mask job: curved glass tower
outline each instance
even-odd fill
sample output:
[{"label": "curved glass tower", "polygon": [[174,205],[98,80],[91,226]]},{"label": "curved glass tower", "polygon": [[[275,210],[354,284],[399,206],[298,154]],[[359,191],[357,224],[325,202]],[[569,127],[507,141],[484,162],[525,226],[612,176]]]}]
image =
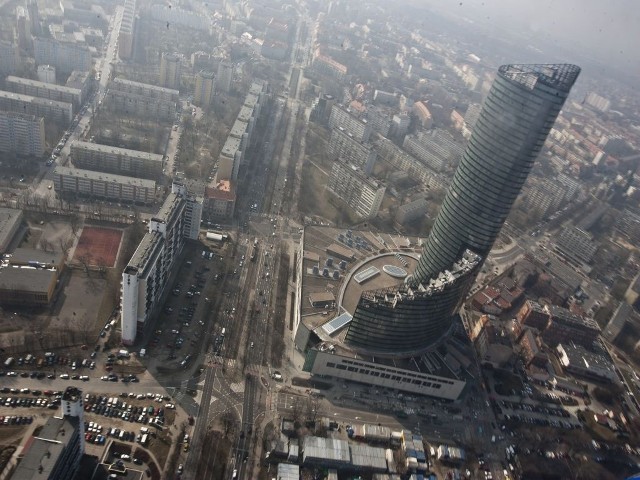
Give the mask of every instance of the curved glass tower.
[{"label": "curved glass tower", "polygon": [[[580,71],[578,66],[565,64],[501,66],[485,101],[473,132],[423,250],[415,272],[394,292],[363,292],[345,339],[353,348],[370,354],[408,356],[427,349],[445,335],[450,327],[451,321],[490,250],[543,145]],[[481,259],[472,261],[474,268],[466,268],[464,273],[451,280],[450,275],[459,268],[460,262],[474,255]],[[444,289],[434,288],[443,275],[450,280]]]},{"label": "curved glass tower", "polygon": [[476,123],[473,132],[429,236],[424,246],[421,258],[409,283],[425,282],[453,264],[467,248],[486,258],[548,135],[580,71],[576,65],[507,65],[501,66]]}]

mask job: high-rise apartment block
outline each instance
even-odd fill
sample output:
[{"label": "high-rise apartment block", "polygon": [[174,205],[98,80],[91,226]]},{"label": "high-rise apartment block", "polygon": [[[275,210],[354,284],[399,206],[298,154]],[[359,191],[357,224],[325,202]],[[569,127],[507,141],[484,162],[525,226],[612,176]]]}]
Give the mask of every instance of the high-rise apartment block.
[{"label": "high-rise apartment block", "polygon": [[346,342],[356,350],[380,356],[411,356],[424,351],[448,335],[453,318],[474,281],[531,169],[536,158],[580,71],[579,67],[572,65],[505,65],[500,67],[493,85],[486,98],[467,147],[463,155],[413,274],[407,277],[403,286],[378,291],[364,292],[355,310],[346,335]]},{"label": "high-rise apartment block", "polygon": [[332,129],[342,127],[353,136],[353,138],[360,142],[368,142],[372,129],[366,120],[362,119],[355,115],[351,109],[342,105],[335,104],[333,105],[329,119],[329,128]]},{"label": "high-rise apartment block", "polygon": [[209,106],[212,102],[214,91],[214,79],[215,77],[213,72],[200,71],[196,74],[195,89],[193,99],[193,103],[196,105],[204,108]]},{"label": "high-rise apartment block", "polygon": [[130,59],[133,54],[133,44],[135,35],[136,19],[136,0],[125,0],[122,20],[118,37],[118,55],[121,59],[126,60]]},{"label": "high-rise apartment block", "polygon": [[365,174],[370,175],[372,172],[377,158],[377,154],[370,144],[358,141],[348,132],[343,127],[339,127],[332,130],[327,152],[330,157],[335,160],[340,159],[362,169]]},{"label": "high-rise apartment block", "polygon": [[75,141],[71,144],[70,151],[71,159],[74,167],[96,171],[156,180],[162,176],[164,156],[162,155],[81,141]]},{"label": "high-rise apartment block", "polygon": [[218,65],[216,85],[215,84],[216,90],[223,92],[230,92],[232,84],[233,78],[233,66],[230,62],[223,61]]},{"label": "high-rise apartment block", "polygon": [[15,153],[19,155],[40,157],[44,155],[45,149],[45,134],[44,119],[33,115],[11,112],[0,111],[0,151]]},{"label": "high-rise apartment block", "polygon": [[386,187],[376,180],[368,176],[365,172],[358,168],[340,160],[336,160],[333,164],[327,187],[333,193],[348,205],[355,213],[358,217],[363,219],[372,218],[376,216],[383,200]]},{"label": "high-rise apartment block", "polygon": [[577,227],[563,228],[556,242],[555,250],[571,264],[579,268],[585,265],[590,264],[597,250],[597,246],[595,243],[591,234]]},{"label": "high-rise apartment block", "polygon": [[85,45],[71,42],[66,42],[44,37],[34,37],[34,49],[35,61],[37,65],[53,65],[60,71],[69,73],[75,70],[88,71],[92,68],[92,63],[91,52]]},{"label": "high-rise apartment block", "polygon": [[161,87],[177,90],[179,90],[181,81],[181,56],[174,53],[167,53],[163,52],[161,56],[159,83]]},{"label": "high-rise apartment block", "polygon": [[148,230],[124,270],[122,276],[121,319],[122,333],[122,342],[126,345],[131,345],[135,342],[137,335],[143,332],[147,321],[159,308],[165,288],[169,285],[170,273],[179,257],[187,238],[194,238],[192,224],[200,224],[200,217],[191,215],[195,209],[188,207],[193,200],[182,184],[174,184],[158,213],[149,221]]},{"label": "high-rise apartment block", "polygon": [[542,218],[558,210],[566,196],[567,188],[555,179],[545,179],[530,187],[526,197],[526,201],[527,209],[531,212]]},{"label": "high-rise apartment block", "polygon": [[16,7],[16,35],[19,48],[23,50],[30,50],[31,46],[31,34],[29,25],[29,21],[26,10],[21,6]]}]

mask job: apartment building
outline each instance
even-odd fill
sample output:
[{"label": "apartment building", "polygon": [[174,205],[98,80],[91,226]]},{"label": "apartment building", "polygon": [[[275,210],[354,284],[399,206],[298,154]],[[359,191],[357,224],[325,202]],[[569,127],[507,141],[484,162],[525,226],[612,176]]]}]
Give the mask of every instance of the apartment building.
[{"label": "apartment building", "polygon": [[125,0],[124,5],[124,10],[121,23],[118,40],[118,54],[121,59],[127,60],[131,58],[133,51],[133,43],[135,35],[136,19],[136,0]]},{"label": "apartment building", "polygon": [[49,121],[63,125],[70,123],[73,117],[73,107],[71,103],[62,102],[5,91],[0,91],[0,110],[31,115],[38,117],[44,117],[45,121]]},{"label": "apartment building", "polygon": [[43,117],[37,117],[33,115],[11,112],[0,111],[0,151],[26,156],[42,157],[45,152],[45,134],[44,121]]},{"label": "apartment building", "polygon": [[44,37],[37,37],[33,38],[34,48],[35,61],[38,66],[43,64],[55,66],[57,70],[69,73],[75,70],[88,71],[92,69],[92,59],[90,50],[85,45],[72,42],[66,42]]},{"label": "apartment building", "polygon": [[217,73],[216,90],[223,92],[230,92],[232,84],[233,78],[233,65],[228,62],[224,61],[219,63]]},{"label": "apartment building", "polygon": [[555,248],[556,252],[558,253],[570,263],[578,267],[591,263],[598,247],[595,243],[591,234],[575,226],[570,228],[564,228],[558,237]]},{"label": "apartment building", "polygon": [[331,159],[341,159],[362,169],[364,173],[368,175],[372,172],[377,159],[377,154],[370,144],[356,140],[352,134],[342,127],[332,129],[327,152]]},{"label": "apartment building", "polygon": [[352,134],[354,139],[361,142],[368,142],[372,129],[366,120],[362,119],[355,115],[351,109],[342,105],[334,104],[332,107],[329,119],[329,128],[334,129],[339,127],[343,127],[348,132]]},{"label": "apartment building", "polygon": [[108,89],[106,96],[106,103],[105,105],[108,110],[122,114],[140,117],[152,120],[173,121],[176,114],[176,103],[155,98],[121,91],[113,89]]},{"label": "apartment building", "polygon": [[109,85],[109,89],[118,91],[124,93],[146,97],[159,101],[173,102],[174,103],[179,101],[179,91],[175,89],[171,89],[129,80],[119,77],[113,80]]},{"label": "apartment building", "polygon": [[396,222],[402,225],[405,225],[423,217],[427,214],[428,208],[428,202],[425,198],[421,198],[400,206],[397,210],[396,215]]},{"label": "apartment building", "polygon": [[313,70],[320,74],[332,77],[340,81],[347,75],[348,67],[340,63],[328,56],[321,53],[319,48],[314,51],[312,64]]},{"label": "apartment building", "polygon": [[56,166],[53,172],[54,187],[58,195],[72,197],[76,196],[96,199],[139,204],[152,204],[155,200],[155,181],[93,171],[68,167]]},{"label": "apartment building", "polygon": [[62,102],[71,103],[76,111],[82,103],[82,91],[78,89],[65,86],[56,85],[56,84],[12,76],[8,76],[5,81],[5,85],[10,91],[21,94]]},{"label": "apartment building", "polygon": [[37,76],[39,81],[41,82],[55,84],[56,82],[56,70],[54,66],[48,65],[39,65],[37,68]]},{"label": "apartment building", "polygon": [[77,168],[86,169],[101,172],[110,173],[154,180],[162,176],[164,157],[161,155],[81,141],[75,141],[71,144],[70,151],[73,165]]},{"label": "apartment building", "polygon": [[91,84],[91,80],[89,76],[89,72],[79,71],[73,71],[69,76],[66,81],[65,86],[69,88],[80,90],[81,98],[81,102],[79,103],[84,103],[84,99],[86,99],[88,95]]},{"label": "apartment building", "polygon": [[121,313],[122,341],[125,345],[133,345],[138,334],[142,333],[148,321],[157,311],[160,305],[163,293],[169,282],[170,272],[175,265],[185,244],[185,239],[191,235],[191,228],[186,220],[189,200],[185,185],[174,184],[157,215],[149,221],[148,230],[122,273]]},{"label": "apartment building", "polygon": [[327,187],[331,192],[346,203],[354,212],[359,217],[363,219],[376,217],[383,199],[386,187],[366,174],[360,169],[337,159],[333,164]]},{"label": "apartment building", "polygon": [[181,81],[181,56],[174,53],[163,52],[161,56],[160,65],[159,83],[161,87],[172,89],[179,90]]},{"label": "apartment building", "polygon": [[212,101],[214,93],[214,79],[215,77],[213,72],[201,71],[196,74],[195,83],[195,89],[193,99],[193,103],[198,106],[204,108],[208,107]]}]

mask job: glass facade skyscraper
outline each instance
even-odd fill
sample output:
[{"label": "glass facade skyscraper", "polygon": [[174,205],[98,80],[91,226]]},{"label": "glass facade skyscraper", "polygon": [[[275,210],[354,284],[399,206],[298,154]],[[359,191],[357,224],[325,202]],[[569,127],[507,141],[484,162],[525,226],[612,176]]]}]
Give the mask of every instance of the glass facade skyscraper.
[{"label": "glass facade skyscraper", "polygon": [[[404,295],[400,303],[372,303],[370,291],[362,294],[345,340],[355,348],[372,354],[405,356],[427,348],[447,333],[455,313],[492,246],[542,147],[580,71],[578,66],[566,64],[501,66],[485,101],[467,146],[414,272],[397,291],[425,292],[444,274],[451,273],[457,263],[471,252],[481,258],[476,267],[457,277],[454,284],[441,291],[432,290],[425,305],[420,307],[422,314],[414,312],[409,320],[403,312],[416,295]],[[384,298],[390,298],[388,290]]]}]

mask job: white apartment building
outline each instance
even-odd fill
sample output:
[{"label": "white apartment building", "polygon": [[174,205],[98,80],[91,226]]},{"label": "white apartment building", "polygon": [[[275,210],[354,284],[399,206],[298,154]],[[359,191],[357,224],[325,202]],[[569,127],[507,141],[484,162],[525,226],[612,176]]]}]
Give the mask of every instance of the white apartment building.
[{"label": "white apartment building", "polygon": [[138,334],[142,333],[149,319],[157,312],[163,293],[169,282],[170,273],[182,251],[186,238],[193,238],[197,238],[197,231],[192,226],[200,224],[199,210],[183,185],[175,183],[157,215],[149,221],[148,230],[122,274],[121,319],[123,345],[133,345]]},{"label": "white apartment building", "polygon": [[327,187],[331,192],[341,199],[355,212],[357,216],[364,219],[368,218],[372,218],[376,216],[383,200],[386,187],[364,173],[361,169],[339,160],[336,160],[333,164]]},{"label": "white apartment building", "polygon": [[73,165],[78,168],[102,172],[150,179],[151,180],[158,179],[162,174],[164,158],[162,155],[81,141],[75,141],[71,144],[70,151]]},{"label": "white apartment building", "polygon": [[56,80],[56,70],[54,66],[48,65],[40,65],[37,67],[37,71],[38,81],[46,83],[55,84]]},{"label": "white apartment building", "polygon": [[19,155],[41,157],[45,154],[45,136],[44,119],[33,115],[11,112],[0,112],[0,151],[15,153]]},{"label": "white apartment building", "polygon": [[118,37],[118,54],[121,59],[130,59],[133,52],[133,42],[136,23],[136,19],[135,15],[136,11],[136,0],[125,0],[124,5],[124,9]]}]

